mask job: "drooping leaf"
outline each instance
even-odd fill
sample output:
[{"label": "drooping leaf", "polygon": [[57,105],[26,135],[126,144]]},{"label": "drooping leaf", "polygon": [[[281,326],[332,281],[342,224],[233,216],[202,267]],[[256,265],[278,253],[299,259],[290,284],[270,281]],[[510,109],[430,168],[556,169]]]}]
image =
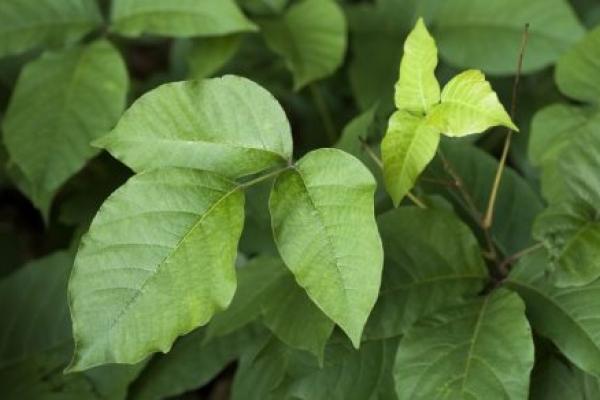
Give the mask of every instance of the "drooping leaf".
[{"label": "drooping leaf", "polygon": [[108,198],[93,221],[89,231],[82,240],[69,285],[70,304],[76,348],[70,371],[82,370],[105,363],[136,363],[155,351],[168,351],[176,337],[207,323],[214,313],[228,307],[236,287],[234,266],[237,244],[242,229],[244,198],[239,186],[228,180],[210,172],[173,168],[166,168],[136,175]]},{"label": "drooping leaf", "polygon": [[518,130],[500,102],[496,94],[481,72],[476,70],[467,70],[457,75],[446,84],[441,93],[441,103],[432,108],[431,113],[428,117],[430,123],[434,125],[446,136],[459,137],[475,133],[480,133],[494,126],[502,125],[518,132]]},{"label": "drooping leaf", "polygon": [[600,28],[596,28],[588,34],[574,46],[567,51],[559,60],[556,66],[555,80],[561,92],[568,96],[581,101],[592,103],[600,103],[600,79],[598,79],[598,71],[600,68]]},{"label": "drooping leaf", "polygon": [[427,119],[415,116],[405,111],[397,111],[391,116],[386,134],[381,144],[381,150],[384,172],[384,178],[387,190],[393,200],[395,207],[412,188],[420,175],[435,155],[440,139],[440,134],[436,127],[429,124]]},{"label": "drooping leaf", "polygon": [[168,0],[118,0],[113,3],[111,15],[111,28],[120,34],[131,37],[137,37],[143,34],[151,34],[178,37],[207,36],[216,36],[239,32],[256,30],[256,26],[245,17],[239,9],[234,0],[179,0],[175,2]]},{"label": "drooping leaf", "polygon": [[532,375],[530,400],[562,400],[566,399],[575,400],[590,400],[600,397],[600,380],[596,377],[585,373],[567,362],[556,357],[549,356],[537,362]]},{"label": "drooping leaf", "polygon": [[294,87],[297,91],[311,82],[325,77],[331,74],[341,65],[346,49],[347,28],[343,13],[334,0],[302,0],[289,8],[281,18],[264,21],[261,25],[261,30],[268,46],[283,57],[288,68],[294,74]]},{"label": "drooping leaf", "polygon": [[1,0],[0,6],[0,58],[9,55],[44,46],[57,46],[67,43],[73,43],[101,24],[102,19],[95,0],[65,0],[61,1],[47,0]]},{"label": "drooping leaf", "polygon": [[239,48],[241,39],[240,35],[226,35],[228,36],[210,37],[194,39],[191,43],[191,47],[187,56],[187,60],[189,69],[189,74],[192,78],[197,79],[207,78],[211,76],[228,62],[232,58]]},{"label": "drooping leaf", "polygon": [[307,154],[294,166],[280,175],[275,182],[270,200],[273,231],[279,251],[285,263],[295,276],[297,281],[324,313],[341,327],[357,348],[365,322],[376,300],[379,289],[383,259],[381,243],[374,218],[373,197],[375,186],[374,178],[358,160],[340,150],[330,149],[320,149]]},{"label": "drooping leaf", "polygon": [[462,0],[443,0],[434,2],[436,6],[433,22],[434,32],[442,57],[453,65],[469,68],[480,68],[488,73],[506,75],[515,73],[521,40],[526,23],[530,24],[528,43],[523,63],[523,73],[530,73],[554,63],[559,56],[581,37],[586,32],[566,0],[529,0],[525,2],[518,0],[492,0],[484,1]]},{"label": "drooping leaf", "polygon": [[284,112],[272,95],[256,84],[244,78],[233,76],[213,79],[165,84],[141,97],[127,110],[115,129],[96,143],[137,172],[164,166],[186,167],[214,171],[229,176],[235,177],[258,172],[267,168],[287,163],[292,154],[292,142],[289,124]]},{"label": "drooping leaf", "polygon": [[395,86],[395,104],[398,109],[415,113],[426,114],[432,107],[440,101],[440,87],[435,74],[435,69],[438,63],[437,48],[434,40],[429,33],[422,19],[419,19],[415,27],[405,40],[404,47],[404,52],[400,66],[400,74],[399,79]]},{"label": "drooping leaf", "polygon": [[23,173],[33,193],[54,193],[65,181],[82,167],[98,150],[90,146],[90,142],[105,134],[113,128],[125,106],[128,79],[125,65],[118,51],[106,41],[98,41],[91,44],[58,52],[48,53],[27,65],[20,76],[3,122],[4,140],[11,158]]},{"label": "drooping leaf", "polygon": [[534,164],[539,166],[555,160],[561,157],[563,152],[568,146],[573,137],[575,137],[600,130],[600,113],[594,109],[564,104],[553,104],[537,112],[532,120],[529,144],[529,157]]},{"label": "drooping leaf", "polygon": [[420,321],[411,328],[400,342],[394,368],[396,390],[399,400],[409,400],[440,398],[502,399],[520,400],[528,398],[529,376],[534,360],[533,342],[523,303],[516,294],[501,290],[480,299],[447,309]]},{"label": "drooping leaf", "polygon": [[420,318],[448,306],[461,303],[474,298],[483,288],[488,278],[488,272],[481,256],[480,247],[468,227],[461,223],[459,219],[446,211],[428,209],[424,210],[413,207],[402,207],[381,215],[378,220],[384,246],[385,262],[381,293],[365,330],[365,337],[369,339],[390,338],[404,333]]},{"label": "drooping leaf", "polygon": [[547,257],[544,251],[539,251],[523,258],[511,273],[507,281],[507,286],[518,292],[526,304],[528,318],[536,332],[552,340],[562,353],[578,367],[587,372],[594,375],[600,375],[600,321],[597,317],[600,309],[600,281],[596,280],[589,285],[569,288],[559,288],[555,286],[547,279],[545,271],[547,262]]},{"label": "drooping leaf", "polygon": [[168,354],[157,356],[151,360],[140,376],[132,386],[129,392],[131,399],[158,400],[179,395],[200,387],[208,383],[229,364],[239,357],[256,339],[257,331],[254,327],[248,327],[227,335],[205,342],[204,330],[195,331],[178,340]]}]

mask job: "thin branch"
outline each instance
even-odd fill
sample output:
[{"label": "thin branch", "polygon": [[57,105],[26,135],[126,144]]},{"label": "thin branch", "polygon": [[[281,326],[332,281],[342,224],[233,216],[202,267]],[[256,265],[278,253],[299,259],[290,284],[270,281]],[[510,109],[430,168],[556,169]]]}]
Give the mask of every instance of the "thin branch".
[{"label": "thin branch", "polygon": [[481,213],[478,209],[474,202],[472,197],[468,191],[461,177],[455,170],[449,161],[445,156],[440,148],[438,148],[437,152],[442,162],[444,169],[453,180],[453,186],[457,188],[457,189],[463,198],[467,206],[467,209],[471,214],[472,217],[479,225],[481,221]]},{"label": "thin branch", "polygon": [[[483,220],[483,225],[485,229],[489,229],[492,226],[496,199],[503,172],[507,159],[513,132],[509,127],[506,137],[500,161],[491,191],[485,216]],[[512,120],[514,119],[516,110],[517,100],[517,95],[522,69],[523,60],[526,46],[527,45],[529,24],[526,24],[524,30],[517,63],[517,69],[512,89],[511,110],[510,115]]]},{"label": "thin branch", "polygon": [[513,263],[521,258],[526,255],[534,252],[542,248],[544,244],[540,243],[536,243],[536,244],[521,250],[508,257],[501,263],[500,263],[498,268],[500,272],[501,272],[503,276],[507,276],[509,272],[510,268],[509,268]]},{"label": "thin branch", "polygon": [[309,87],[313,100],[321,118],[324,125],[326,135],[327,135],[330,144],[334,144],[337,139],[336,130],[330,113],[326,103],[319,89],[315,83],[309,85]]},{"label": "thin branch", "polygon": [[[383,163],[381,160],[368,144],[365,139],[359,136],[359,140],[361,143],[363,149],[379,167],[381,169],[383,169]],[[421,208],[428,208],[423,201],[409,191],[406,196],[416,205]]]},{"label": "thin branch", "polygon": [[256,178],[245,182],[240,184],[241,187],[246,188],[252,186],[269,179],[278,175],[287,170],[291,169],[293,167],[289,166],[285,166],[287,167],[280,168],[275,170],[271,172],[260,176]]}]

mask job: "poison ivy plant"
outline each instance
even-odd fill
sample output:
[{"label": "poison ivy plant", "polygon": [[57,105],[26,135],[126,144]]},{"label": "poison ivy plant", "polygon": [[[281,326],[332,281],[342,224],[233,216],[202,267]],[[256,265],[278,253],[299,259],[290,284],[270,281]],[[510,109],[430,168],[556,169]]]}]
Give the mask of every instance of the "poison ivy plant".
[{"label": "poison ivy plant", "polygon": [[481,132],[493,126],[502,125],[514,130],[518,130],[480,71],[469,70],[459,74],[450,80],[441,91],[434,73],[437,62],[437,47],[421,18],[406,40],[400,68],[400,77],[395,87],[395,103],[398,110],[390,118],[388,129],[381,146],[385,183],[396,207],[415,183],[418,177],[435,155],[441,134],[452,137],[458,137]]},{"label": "poison ivy plant", "polygon": [[[2,399],[136,399],[197,398],[245,400],[556,399],[590,400],[598,397],[600,369],[599,302],[600,262],[600,141],[598,117],[600,45],[595,4],[589,0],[506,1],[454,0],[181,0],[0,0],[0,305],[4,318],[0,328],[0,391]],[[508,133],[474,135],[495,127]],[[511,103],[510,117],[502,104]]]}]

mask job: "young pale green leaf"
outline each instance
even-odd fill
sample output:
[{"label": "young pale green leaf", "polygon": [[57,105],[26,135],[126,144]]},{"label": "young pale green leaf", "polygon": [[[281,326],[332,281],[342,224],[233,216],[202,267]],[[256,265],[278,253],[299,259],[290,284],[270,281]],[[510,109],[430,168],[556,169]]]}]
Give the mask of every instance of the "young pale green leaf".
[{"label": "young pale green leaf", "polygon": [[588,400],[600,398],[600,380],[595,376],[588,374],[573,366],[558,356],[548,356],[537,361],[532,376],[530,400]]},{"label": "young pale green leaf", "polygon": [[288,68],[292,71],[294,78],[294,86],[297,91],[311,82],[325,77],[333,73],[342,63],[346,49],[346,44],[347,29],[344,14],[335,1],[329,0],[304,0],[290,7],[283,16],[278,19],[264,21],[261,25],[261,29],[267,44],[271,49],[283,57]]},{"label": "young pale green leaf", "polygon": [[251,174],[271,167],[288,163],[292,155],[292,141],[290,127],[284,112],[273,96],[252,81],[237,76],[226,76],[221,78],[165,84],[142,96],[127,110],[114,130],[108,135],[100,139],[97,144],[105,148],[114,156],[137,172],[164,166],[186,167],[207,170],[234,177]]},{"label": "young pale green leaf", "polygon": [[64,0],[60,1],[48,0],[1,0],[0,5],[0,53],[0,58],[5,56],[22,52],[42,46],[57,46],[62,44],[75,42],[102,23],[102,17],[94,0]]},{"label": "young pale green leaf", "polygon": [[532,163],[536,165],[543,165],[556,160],[561,157],[563,152],[568,146],[573,137],[582,135],[591,134],[600,130],[600,113],[595,109],[564,104],[553,104],[538,111],[533,117],[529,139],[529,157]]},{"label": "young pale green leaf", "polygon": [[539,251],[523,258],[511,273],[507,281],[507,286],[519,293],[526,303],[527,314],[533,328],[540,334],[552,340],[562,353],[581,369],[596,376],[600,375],[600,320],[598,316],[600,308],[600,283],[599,279],[585,286],[566,288],[559,288],[551,284],[546,275],[547,256],[544,251]]},{"label": "young pale green leaf", "polygon": [[486,80],[484,74],[476,70],[467,70],[457,75],[446,84],[441,93],[441,103],[432,108],[431,113],[428,117],[430,123],[436,126],[443,134],[453,137],[459,137],[471,134],[483,132],[489,128],[500,125],[505,126],[513,130],[518,131],[516,127],[500,102],[496,94]]},{"label": "young pale green leaf", "polygon": [[269,202],[275,239],[280,253],[285,263],[295,276],[296,280],[307,292],[309,296],[325,314],[340,326],[351,339],[354,345],[358,347],[365,322],[377,298],[380,286],[383,258],[382,247],[374,217],[373,199],[375,184],[373,176],[357,159],[339,150],[331,149],[320,149],[309,153],[294,166],[280,175],[275,182]]},{"label": "young pale green leaf", "polygon": [[479,68],[491,74],[509,75],[515,73],[519,49],[525,25],[529,24],[529,38],[526,53],[523,62],[523,73],[529,73],[541,69],[553,63],[586,32],[567,0],[489,0],[483,1],[461,0],[434,1],[436,7],[433,20],[434,32],[437,38],[440,52],[444,59],[456,66],[468,68],[474,67]]},{"label": "young pale green leaf", "polygon": [[557,286],[564,287],[586,285],[600,277],[600,222],[598,218],[598,209],[583,202],[563,202],[551,206],[539,215],[535,221],[533,234],[536,239],[542,241],[549,252],[553,283]]},{"label": "young pale green leaf", "polygon": [[396,207],[414,185],[420,175],[435,155],[440,139],[440,134],[436,127],[430,124],[426,118],[415,116],[405,111],[397,111],[391,116],[386,134],[381,144],[381,150],[384,178],[387,190]]},{"label": "young pale green leaf", "polygon": [[426,114],[432,106],[440,102],[440,87],[435,75],[435,69],[438,63],[437,48],[434,40],[428,31],[422,19],[419,19],[415,27],[408,36],[404,44],[404,53],[401,61],[399,79],[395,86],[395,104],[398,109],[415,113]]},{"label": "young pale green leaf", "polygon": [[447,309],[420,321],[409,330],[400,342],[394,368],[397,395],[399,400],[414,400],[439,398],[523,400],[527,398],[529,387],[529,375],[534,363],[534,351],[531,329],[525,317],[525,307],[519,297],[504,290],[500,290],[481,299]]},{"label": "young pale green leaf", "polygon": [[146,34],[151,34],[178,37],[209,36],[216,36],[239,32],[256,30],[256,26],[245,17],[239,9],[234,0],[180,0],[176,1],[166,0],[118,0],[113,3],[111,15],[111,29],[125,36],[136,37]]},{"label": "young pale green leaf", "polygon": [[88,233],[83,237],[69,284],[70,304],[76,348],[70,371],[76,371],[107,363],[136,363],[155,351],[168,351],[176,337],[208,322],[214,313],[227,307],[232,299],[236,285],[234,266],[237,246],[243,223],[244,202],[243,193],[238,185],[213,173],[187,169],[165,168],[136,175],[108,198],[93,221]]},{"label": "young pale green leaf", "polygon": [[404,333],[420,318],[448,306],[461,303],[476,296],[483,288],[488,278],[488,271],[482,258],[479,245],[469,228],[453,215],[446,211],[428,209],[424,210],[413,207],[402,207],[381,215],[378,219],[378,223],[384,246],[385,262],[380,297],[371,315],[365,330],[365,338],[370,339],[390,338]]},{"label": "young pale green leaf", "polygon": [[99,152],[88,143],[111,130],[124,109],[128,84],[127,69],[118,51],[106,41],[98,41],[85,46],[45,54],[25,67],[18,81],[3,123],[4,140],[12,161],[19,167],[29,184],[31,193],[54,193],[66,180],[83,167],[86,161]]},{"label": "young pale green leaf", "polygon": [[600,27],[598,27],[587,34],[587,35],[560,58],[556,66],[555,80],[561,92],[568,96],[581,101],[599,104],[600,100],[600,80],[597,73],[600,69]]}]

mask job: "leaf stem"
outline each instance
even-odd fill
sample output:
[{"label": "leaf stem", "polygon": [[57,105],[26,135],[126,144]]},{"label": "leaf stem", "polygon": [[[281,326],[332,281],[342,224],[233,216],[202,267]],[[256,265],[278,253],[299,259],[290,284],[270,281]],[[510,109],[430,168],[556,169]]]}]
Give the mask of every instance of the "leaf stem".
[{"label": "leaf stem", "polygon": [[506,258],[499,266],[499,270],[503,276],[507,276],[509,272],[509,266],[519,259],[528,254],[535,252],[543,247],[543,243],[536,243],[536,244],[521,250]]},{"label": "leaf stem", "polygon": [[331,145],[334,144],[337,139],[336,130],[330,113],[326,103],[316,83],[314,83],[309,85],[309,87],[313,100],[318,111],[325,128],[325,132]]},{"label": "leaf stem", "polygon": [[[365,139],[359,136],[360,141],[363,149],[379,167],[379,168],[383,170],[383,163],[381,160],[368,144]],[[421,208],[428,208],[423,201],[409,191],[406,196],[416,205]]]},{"label": "leaf stem", "polygon": [[[487,208],[483,222],[483,228],[488,229],[492,226],[496,199],[503,172],[507,159],[513,132],[509,127],[505,140],[501,157],[490,194]],[[514,119],[517,101],[517,93],[521,74],[524,55],[528,39],[528,34],[529,24],[526,24],[523,33],[517,64],[517,69],[512,89],[511,110],[510,114],[512,119]]]},{"label": "leaf stem", "polygon": [[294,167],[289,165],[288,166],[281,168],[275,170],[248,181],[244,182],[240,184],[240,187],[245,188],[247,188],[255,185],[276,176],[283,172],[292,168]]}]

